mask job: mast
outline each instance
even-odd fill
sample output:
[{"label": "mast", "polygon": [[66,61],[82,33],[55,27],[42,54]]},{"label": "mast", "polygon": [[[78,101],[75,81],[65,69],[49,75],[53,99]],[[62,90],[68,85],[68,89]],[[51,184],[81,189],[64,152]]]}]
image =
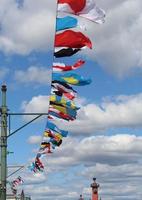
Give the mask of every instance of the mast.
[{"label": "mast", "polygon": [[1,89],[1,93],[2,103],[0,111],[1,115],[1,124],[0,145],[0,151],[1,157],[0,155],[1,161],[0,178],[0,200],[6,200],[6,185],[7,169],[7,114],[6,97],[6,93],[7,89],[6,85],[2,85]]}]

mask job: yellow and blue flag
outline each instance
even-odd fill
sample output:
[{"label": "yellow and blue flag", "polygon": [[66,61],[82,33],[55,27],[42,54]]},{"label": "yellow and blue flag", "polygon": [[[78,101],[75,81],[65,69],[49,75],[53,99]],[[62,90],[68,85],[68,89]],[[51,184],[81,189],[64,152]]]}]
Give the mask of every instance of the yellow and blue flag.
[{"label": "yellow and blue flag", "polygon": [[58,125],[56,125],[52,122],[48,120],[46,125],[46,129],[49,129],[56,132],[57,134],[61,134],[62,137],[67,137],[68,133],[68,131],[61,130],[61,129],[56,126]]},{"label": "yellow and blue flag", "polygon": [[91,79],[86,79],[82,76],[75,73],[71,73],[69,72],[67,73],[60,74],[58,73],[53,73],[53,80],[55,80],[63,82],[69,84],[78,86],[82,86],[87,85],[91,83]]},{"label": "yellow and blue flag", "polygon": [[73,101],[70,101],[64,98],[63,96],[51,95],[50,98],[50,102],[56,103],[57,104],[65,106],[63,107],[68,107],[72,109],[77,110],[81,108],[77,107]]},{"label": "yellow and blue flag", "polygon": [[61,112],[62,113],[63,113],[75,119],[76,119],[77,113],[77,111],[69,108],[68,107],[66,108],[62,106],[54,104],[50,105],[50,107],[55,109]]}]

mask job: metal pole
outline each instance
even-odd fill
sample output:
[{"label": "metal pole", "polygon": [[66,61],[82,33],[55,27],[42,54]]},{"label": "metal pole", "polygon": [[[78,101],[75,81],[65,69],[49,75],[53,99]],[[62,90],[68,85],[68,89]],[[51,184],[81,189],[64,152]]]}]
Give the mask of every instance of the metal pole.
[{"label": "metal pole", "polygon": [[6,185],[7,169],[7,114],[6,97],[6,93],[7,89],[6,85],[2,85],[1,89],[2,97],[2,104],[0,112],[1,110],[1,128],[0,143],[1,153],[0,151],[1,157],[1,169],[0,186],[0,200],[6,200]]}]

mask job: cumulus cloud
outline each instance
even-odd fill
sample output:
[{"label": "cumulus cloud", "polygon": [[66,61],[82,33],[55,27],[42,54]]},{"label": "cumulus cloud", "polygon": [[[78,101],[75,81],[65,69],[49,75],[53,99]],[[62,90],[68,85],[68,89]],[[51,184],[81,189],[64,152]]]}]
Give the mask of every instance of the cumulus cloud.
[{"label": "cumulus cloud", "polygon": [[36,96],[32,98],[28,103],[28,101],[24,101],[22,104],[22,108],[24,111],[24,112],[39,113],[46,113],[48,111],[49,101],[49,96],[45,96],[39,95],[40,96]]},{"label": "cumulus cloud", "polygon": [[[95,58],[101,66],[112,74],[120,78],[131,74],[141,70],[142,63],[141,52],[142,52],[141,45],[142,40],[141,35],[142,11],[141,13],[142,4],[141,0],[134,1],[132,0],[122,0],[116,1],[110,0],[106,1],[102,0],[97,2],[100,6],[106,10],[106,23],[100,26],[84,21],[83,22],[87,27],[87,32],[86,32],[93,42],[95,47],[95,51],[89,51],[88,56],[93,59]],[[0,19],[1,28],[0,37],[0,50],[6,53],[28,54],[34,50],[39,51],[51,50],[53,47],[55,23],[56,5],[56,1],[51,2],[44,0],[42,2],[42,4],[40,0],[35,1],[33,0],[24,0],[23,6],[19,7],[15,0],[1,0]]]},{"label": "cumulus cloud", "polygon": [[25,187],[25,191],[30,194],[32,190],[33,192],[32,198],[36,200],[44,200],[44,199],[46,200],[48,195],[49,200],[50,199],[55,199],[55,200],[59,199],[58,196],[62,196],[62,195],[64,191],[63,189],[55,186],[51,187],[47,186],[44,185],[45,186],[41,185],[43,186],[34,187],[36,186],[29,186]]},{"label": "cumulus cloud", "polygon": [[88,104],[82,107],[78,115],[78,116],[77,120],[71,123],[68,123],[68,129],[73,132],[76,133],[86,134],[91,133],[91,134],[97,131],[103,131],[109,128],[118,128],[125,127],[138,128],[142,126],[142,108],[141,110],[142,104],[142,94],[140,93],[141,94],[127,96],[123,95],[121,95],[111,98],[104,98],[102,102],[103,103],[97,104]]},{"label": "cumulus cloud", "polygon": [[40,1],[40,0],[35,1],[33,0],[25,0],[22,7],[19,7],[16,1],[14,0],[2,0],[1,2],[0,17],[1,28],[0,37],[0,50],[6,53],[28,54],[32,51],[35,50],[40,51],[45,50],[53,48],[54,34],[56,6],[55,1],[50,2],[45,0]]},{"label": "cumulus cloud", "polygon": [[93,41],[95,48],[94,52],[89,51],[88,56],[92,54],[92,58],[95,58],[101,66],[112,74],[120,78],[127,76],[133,73],[136,73],[142,69],[142,59],[141,55],[142,49],[141,45],[142,39],[141,34],[142,30],[141,26],[142,20],[142,1],[140,0],[135,1],[131,0],[122,0],[116,1],[110,0],[106,1],[102,0],[97,3],[106,9],[106,23],[100,26],[94,26],[89,23],[87,28],[89,34]]},{"label": "cumulus cloud", "polygon": [[24,179],[25,185],[29,185],[27,186],[34,184],[40,184],[45,182],[47,178],[46,179],[46,174],[42,173],[33,174],[29,173],[26,174],[28,175],[23,177],[26,177]]},{"label": "cumulus cloud", "polygon": [[[64,139],[63,143],[62,148],[58,149],[50,160],[50,165],[54,166],[65,167],[73,166],[81,163],[85,165],[86,166],[93,166],[93,164],[97,163],[108,164],[114,166],[125,164],[134,163],[138,163],[141,158],[142,146],[141,148],[142,137],[138,137],[134,135],[130,135],[124,134],[121,135],[117,134],[119,135],[109,136],[93,136],[80,140],[74,138],[70,138]],[[57,158],[60,157],[60,159]]]},{"label": "cumulus cloud", "polygon": [[[95,166],[89,167],[85,169],[81,174],[87,178],[90,177],[90,181],[93,176],[94,176],[99,178],[100,188],[100,194],[102,198],[109,199],[135,199],[139,199],[142,194],[140,189],[142,172],[141,166],[136,164],[127,164],[116,166],[112,166],[104,164],[96,164]],[[121,190],[121,195],[120,193]]]},{"label": "cumulus cloud", "polygon": [[[112,98],[110,97],[103,98],[102,103],[98,104],[93,103],[82,105],[76,120],[72,122],[62,122],[62,125],[61,123],[57,121],[57,124],[59,124],[61,128],[69,130],[72,134],[85,135],[99,133],[99,131],[105,131],[106,129],[113,128],[125,128],[123,127],[140,128],[142,125],[142,95],[140,92],[140,94],[125,96],[127,95],[120,95]],[[32,98],[29,102],[25,101],[22,105],[22,109],[26,112],[44,112],[44,113],[48,111],[49,101],[49,97],[40,95]],[[79,100],[80,103],[86,103],[86,101]]]},{"label": "cumulus cloud", "polygon": [[[27,181],[29,179],[28,185],[25,185],[25,191],[30,194],[31,190],[33,199],[47,199],[47,197],[52,200],[53,199],[60,200],[58,199],[66,200],[67,198],[71,200],[78,198],[80,193],[83,193],[84,198],[90,198],[91,194],[91,190],[90,185],[92,177],[97,177],[97,179],[100,184],[100,195],[107,200],[111,199],[112,200],[125,199],[134,199],[139,200],[142,194],[141,191],[141,184],[142,170],[140,165],[141,161],[142,146],[141,148],[142,137],[133,135],[126,134],[124,135],[119,134],[111,136],[94,136],[85,138],[80,140],[76,138],[67,138],[63,141],[62,148],[58,148],[53,154],[48,156],[43,159],[43,163],[44,163],[47,169],[47,183],[44,178],[44,174],[41,179],[44,183],[39,184],[38,177],[35,177],[35,181],[38,185],[33,186],[30,182],[34,183],[34,178],[26,177]],[[58,181],[56,181],[56,176],[57,172],[61,173]],[[54,175],[55,178],[52,182],[49,178],[51,174]],[[45,184],[48,183],[48,186]]]},{"label": "cumulus cloud", "polygon": [[[33,97],[30,101],[23,101],[21,106],[21,110],[22,109],[24,113],[44,113],[44,114],[48,113],[49,101],[49,96],[46,96],[41,95]],[[28,115],[24,116],[23,118],[25,121],[30,120],[31,120],[35,117]],[[42,115],[44,116],[39,118],[42,119],[46,116],[48,115]],[[36,120],[36,122],[39,122],[39,120]]]},{"label": "cumulus cloud", "polygon": [[38,84],[47,85],[51,83],[51,70],[48,69],[44,67],[30,66],[32,67],[29,67],[26,71],[22,70],[19,70],[15,71],[15,75],[14,76],[16,81],[18,81],[18,82],[27,84],[27,85],[31,83],[36,84]]},{"label": "cumulus cloud", "polygon": [[[54,182],[54,191],[58,196],[57,200],[61,199],[66,200],[68,196],[70,200],[78,198],[78,194],[83,193],[85,198],[90,198],[91,193],[89,179],[96,176],[101,186],[100,191],[100,195],[107,200],[117,200],[121,199],[126,200],[134,199],[139,200],[142,194],[141,191],[141,166],[142,158],[141,160],[142,149],[141,145],[142,141],[142,137],[128,134],[119,134],[111,136],[92,136],[81,139],[77,137],[70,137],[64,138],[63,143],[61,148],[56,148],[55,152],[42,160],[47,169],[48,175],[54,175],[56,178],[56,174],[60,173],[60,179]],[[82,101],[85,104],[83,109],[79,115],[78,121],[79,125],[75,124],[74,128],[72,128],[78,135],[82,135],[88,132],[94,135],[94,132],[108,128],[115,127],[141,127],[141,114],[142,94],[141,94],[127,96],[121,95],[112,98],[106,97],[100,105],[92,104],[86,105],[86,101]],[[32,191],[32,196],[35,199],[42,200],[48,198],[52,200],[56,198],[52,192],[53,186],[48,179],[48,187],[46,188],[46,182],[42,185],[36,187],[31,185]],[[26,102],[24,108],[28,110],[32,108],[33,113],[37,107],[41,104],[40,111],[47,105],[48,96],[39,96],[37,97],[33,97],[30,102]],[[71,183],[65,189],[58,184],[61,180],[62,185],[68,185],[68,181]],[[30,194],[29,187],[25,186],[25,191]],[[40,188],[37,193],[37,187]],[[78,168],[77,172],[73,171]],[[91,124],[91,129],[89,128]]]},{"label": "cumulus cloud", "polygon": [[107,164],[102,164],[98,163],[94,166],[93,166],[85,168],[86,169],[82,171],[81,174],[86,177],[90,177],[90,180],[95,174],[95,176],[100,178],[98,179],[102,182],[104,181],[105,184],[110,182],[111,179],[111,182],[116,182],[116,178],[119,185],[122,180],[123,177],[124,179],[128,181],[133,178],[136,179],[137,177],[141,178],[142,174],[142,167],[141,165],[133,164],[126,164],[122,165],[114,166]]}]

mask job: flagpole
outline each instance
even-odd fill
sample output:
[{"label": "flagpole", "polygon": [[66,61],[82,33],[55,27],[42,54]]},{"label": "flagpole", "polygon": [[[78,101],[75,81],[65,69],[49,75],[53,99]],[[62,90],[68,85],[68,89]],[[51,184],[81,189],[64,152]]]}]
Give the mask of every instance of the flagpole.
[{"label": "flagpole", "polygon": [[1,153],[0,151],[1,155],[1,161],[0,178],[0,200],[6,200],[6,186],[7,170],[7,114],[6,97],[6,93],[7,89],[6,85],[2,85],[1,89],[2,95],[2,104],[0,112],[1,112],[1,136],[0,143]]}]

